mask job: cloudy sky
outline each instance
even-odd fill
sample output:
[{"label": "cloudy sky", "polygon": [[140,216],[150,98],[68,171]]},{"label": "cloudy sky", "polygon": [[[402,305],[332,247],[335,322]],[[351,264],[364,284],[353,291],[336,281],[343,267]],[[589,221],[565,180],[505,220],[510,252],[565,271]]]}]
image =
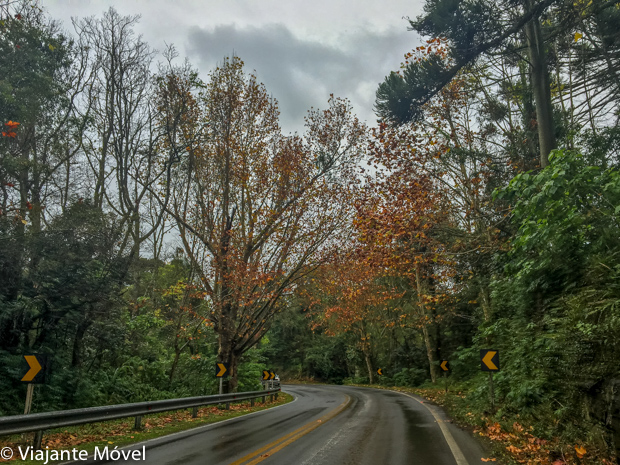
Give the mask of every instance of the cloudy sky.
[{"label": "cloudy sky", "polygon": [[98,16],[111,6],[124,15],[142,15],[137,30],[154,49],[163,50],[166,44],[174,44],[182,57],[187,57],[204,79],[215,65],[233,53],[243,59],[249,71],[255,70],[259,79],[280,103],[282,128],[287,132],[303,131],[303,118],[310,107],[324,108],[330,93],[350,99],[357,115],[373,126],[376,120],[372,110],[376,87],[391,70],[397,70],[405,53],[420,44],[419,36],[407,30],[406,16],[414,17],[421,13],[423,0],[395,0],[384,3],[373,0],[287,0],[70,0],[40,0],[53,18],[61,20],[67,29],[71,30],[71,17]]}]

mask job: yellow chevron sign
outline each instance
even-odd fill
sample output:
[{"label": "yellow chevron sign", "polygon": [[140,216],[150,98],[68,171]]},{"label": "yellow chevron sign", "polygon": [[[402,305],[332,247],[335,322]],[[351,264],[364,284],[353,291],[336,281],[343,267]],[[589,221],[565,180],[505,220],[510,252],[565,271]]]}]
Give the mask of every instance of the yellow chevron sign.
[{"label": "yellow chevron sign", "polygon": [[271,379],[270,378],[270,372],[266,370],[263,370],[263,375],[262,379],[265,380]]},{"label": "yellow chevron sign", "polygon": [[215,368],[216,377],[220,378],[225,376],[229,369],[229,364],[227,363],[223,363],[219,362],[217,363],[216,364],[216,370]]},{"label": "yellow chevron sign", "polygon": [[491,372],[500,370],[499,355],[499,351],[495,350],[488,349],[480,350],[481,370]]},{"label": "yellow chevron sign", "polygon": [[382,368],[380,368],[377,370],[377,374],[379,375],[383,375],[382,370]]},{"label": "yellow chevron sign", "polygon": [[36,356],[32,355],[26,355],[24,357],[30,368],[28,372],[24,376],[21,381],[27,382],[31,382],[40,371],[41,371],[42,367],[38,361]]},{"label": "yellow chevron sign", "polygon": [[28,366],[28,370],[22,378],[21,381],[31,383],[44,383],[45,379],[47,360],[47,355],[25,355],[24,358]]},{"label": "yellow chevron sign", "polygon": [[449,371],[449,369],[448,360],[442,360],[440,364],[441,369],[445,372]]}]

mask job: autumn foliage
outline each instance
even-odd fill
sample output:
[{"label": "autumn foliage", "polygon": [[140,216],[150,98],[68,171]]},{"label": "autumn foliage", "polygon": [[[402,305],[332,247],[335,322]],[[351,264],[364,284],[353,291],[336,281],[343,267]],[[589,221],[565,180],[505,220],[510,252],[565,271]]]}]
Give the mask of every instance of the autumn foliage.
[{"label": "autumn foliage", "polygon": [[325,273],[323,288],[329,297],[324,316],[330,331],[356,334],[357,343],[364,356],[369,376],[373,380],[372,356],[373,352],[373,338],[383,338],[388,328],[413,328],[420,331],[426,345],[432,380],[436,379],[437,349],[433,334],[437,323],[444,317],[438,310],[438,306],[445,306],[450,299],[450,288],[454,288],[453,272],[441,231],[450,226],[452,213],[449,198],[438,183],[416,166],[427,153],[420,153],[405,134],[396,132],[383,126],[370,141],[368,148],[368,161],[372,168],[363,186],[356,190],[355,204],[356,215],[352,224],[354,241],[350,247],[342,249],[338,258]]},{"label": "autumn foliage", "polygon": [[351,214],[350,186],[355,184],[355,166],[365,129],[351,113],[349,103],[331,96],[327,111],[310,110],[306,121],[307,131],[304,137],[282,135],[279,129],[277,104],[253,75],[244,74],[242,61],[235,57],[214,71],[208,84],[201,93],[193,94],[189,77],[172,73],[161,80],[160,105],[167,130],[167,137],[163,148],[172,152],[179,161],[171,170],[170,181],[162,187],[162,205],[177,223],[184,249],[196,272],[210,309],[206,316],[219,336],[219,358],[231,364],[231,389],[235,389],[237,364],[240,356],[255,345],[266,332],[285,295],[291,292],[298,280],[325,261],[338,247],[338,241],[346,232],[347,221]]},{"label": "autumn foliage", "polygon": [[10,121],[4,124],[7,126],[7,130],[2,132],[2,136],[5,137],[15,138],[18,134],[14,131],[20,124],[21,123]]}]

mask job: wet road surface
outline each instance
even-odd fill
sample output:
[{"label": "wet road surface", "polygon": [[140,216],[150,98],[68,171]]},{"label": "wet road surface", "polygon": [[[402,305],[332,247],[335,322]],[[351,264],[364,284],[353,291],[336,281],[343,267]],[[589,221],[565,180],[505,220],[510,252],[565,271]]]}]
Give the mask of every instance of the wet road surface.
[{"label": "wet road surface", "polygon": [[278,464],[325,465],[476,465],[484,463],[480,459],[487,456],[477,441],[468,433],[448,422],[440,409],[425,402],[420,398],[390,391],[345,386],[286,385],[281,389],[294,396],[293,402],[271,409],[160,438],[126,448],[142,450],[142,446],[146,446],[146,460],[139,462],[156,465],[273,465]]}]

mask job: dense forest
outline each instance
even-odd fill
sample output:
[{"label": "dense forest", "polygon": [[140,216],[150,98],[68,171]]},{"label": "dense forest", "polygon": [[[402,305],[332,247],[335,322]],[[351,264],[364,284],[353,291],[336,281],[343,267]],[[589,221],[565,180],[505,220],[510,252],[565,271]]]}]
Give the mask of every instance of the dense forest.
[{"label": "dense forest", "polygon": [[[356,118],[348,101],[332,95],[322,110],[308,109],[304,134],[282,134],[277,102],[237,56],[227,57],[205,77],[171,47],[159,54],[133,32],[138,18],[124,16],[112,9],[98,17],[76,20],[70,33],[31,2],[8,2],[0,7],[0,317],[0,414],[16,414],[22,409],[25,387],[19,380],[23,353],[50,354],[50,381],[36,393],[35,411],[212,393],[217,385],[212,372],[215,360],[230,363],[229,391],[259,389],[259,370],[271,367],[290,379],[404,386],[442,386],[440,360],[450,360],[450,382],[467,392],[472,409],[499,420],[532,422],[539,436],[585,442],[613,456],[620,445],[620,168],[620,3],[608,0],[426,0],[423,14],[408,22],[423,44],[405,53],[402,68],[389,74],[376,91],[377,127],[367,127]],[[494,375],[495,408],[490,408],[488,375],[480,372],[480,349],[499,350],[502,370]]]}]

